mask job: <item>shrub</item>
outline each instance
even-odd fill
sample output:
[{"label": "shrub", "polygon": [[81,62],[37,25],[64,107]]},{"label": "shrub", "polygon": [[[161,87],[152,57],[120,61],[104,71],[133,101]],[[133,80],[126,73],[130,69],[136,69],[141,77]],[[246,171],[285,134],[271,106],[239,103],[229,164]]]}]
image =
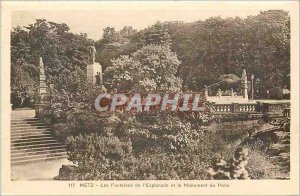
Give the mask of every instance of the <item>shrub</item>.
[{"label": "shrub", "polygon": [[72,132],[72,131],[68,125],[69,124],[63,123],[60,123],[53,125],[52,133],[54,137],[60,141],[64,142],[66,141],[68,136],[71,136]]},{"label": "shrub", "polygon": [[212,167],[209,170],[209,172],[211,179],[223,180],[226,179],[249,179],[248,171],[246,170],[245,166],[247,165],[249,157],[248,156],[248,149],[246,148],[239,147],[235,152],[233,158],[228,161],[225,161],[222,156],[216,156],[212,163]]},{"label": "shrub", "polygon": [[68,138],[67,143],[67,151],[69,156],[69,160],[78,166],[79,170],[83,173],[90,174],[86,177],[95,180],[106,180],[123,179],[127,179],[128,174],[132,170],[130,166],[132,161],[131,151],[132,151],[131,141],[121,141],[116,137],[107,137],[94,133],[89,135],[81,135],[74,137],[72,136]]},{"label": "shrub", "polygon": [[261,152],[257,150],[250,150],[249,160],[248,167],[247,166],[251,179],[275,179],[279,177],[286,176],[286,174],[284,174],[281,172],[279,167],[273,164],[272,163],[266,156],[266,155]]},{"label": "shrub", "polygon": [[[116,137],[108,137],[95,134],[90,134],[88,135],[82,135],[69,137],[67,143],[67,151],[69,156],[69,160],[76,164],[78,172],[82,174],[78,179],[93,180],[167,180],[190,179],[207,179],[208,177],[207,171],[209,166],[209,160],[206,156],[207,150],[203,155],[199,152],[191,151],[184,153],[170,153],[158,147],[155,151],[144,151],[135,156],[132,152],[132,144],[130,140],[126,141],[122,141]],[[212,157],[214,152],[210,152],[209,157]]]},{"label": "shrub", "polygon": [[97,114],[93,113],[91,113],[91,111],[86,110],[76,113],[75,113],[71,116],[70,116],[68,120],[68,124],[70,128],[72,131],[72,135],[76,135],[90,133],[99,133],[103,134],[104,132],[104,124],[103,119],[98,116]]},{"label": "shrub", "polygon": [[141,155],[137,161],[137,165],[131,179],[146,180],[177,180],[182,179],[180,180],[189,179],[206,179],[207,177],[206,173],[207,167],[206,163],[202,160],[200,156],[195,155],[191,154],[179,154],[173,155],[166,153],[158,153],[156,154],[152,153],[150,154],[146,153]]},{"label": "shrub", "polygon": [[96,114],[82,112],[74,114],[69,120],[72,130],[73,136],[67,140],[67,150],[69,155],[69,159],[78,166],[78,170],[85,174],[80,178],[97,180],[106,179],[140,179],[138,180],[153,179],[163,180],[170,179],[206,179],[210,161],[215,155],[216,150],[225,156],[227,156],[232,153],[234,146],[230,146],[219,136],[214,133],[208,133],[197,126],[192,126],[189,118],[181,119],[177,114],[171,113],[158,113],[155,117],[150,114],[125,114],[120,111],[106,117],[101,118]]},{"label": "shrub", "polygon": [[[96,87],[92,85],[85,80],[80,77],[78,79],[76,74],[71,77],[69,82],[66,82],[66,86],[57,86],[51,90],[50,97],[50,108],[48,109],[52,119],[53,123],[67,122],[74,113],[79,113],[83,111],[88,111],[92,112],[93,110],[95,98],[100,94],[104,92],[106,89]],[[69,77],[63,75],[61,79]]]},{"label": "shrub", "polygon": [[[160,180],[173,179],[206,179],[210,161],[215,155],[216,150],[226,156],[233,151],[232,146],[228,147],[227,143],[219,136],[214,133],[207,133],[203,130],[199,129],[193,129],[190,122],[184,119],[180,119],[176,114],[170,113],[159,114],[154,118],[150,115],[129,115],[119,112],[104,118],[102,124],[104,128],[100,131],[96,129],[92,132],[93,127],[98,127],[92,123],[96,123],[99,116],[92,114],[77,114],[72,117],[77,120],[73,128],[77,127],[79,135],[74,137],[70,137],[67,143],[67,148],[70,159],[77,165],[79,170],[83,172],[90,173],[83,178],[96,179],[135,179],[144,180],[156,179]],[[86,129],[89,125],[94,126],[89,129]]]}]

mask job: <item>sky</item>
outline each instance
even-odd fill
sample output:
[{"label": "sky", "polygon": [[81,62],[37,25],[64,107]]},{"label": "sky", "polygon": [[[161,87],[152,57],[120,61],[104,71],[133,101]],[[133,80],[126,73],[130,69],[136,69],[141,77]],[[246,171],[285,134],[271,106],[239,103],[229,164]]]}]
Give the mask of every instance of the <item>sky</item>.
[{"label": "sky", "polygon": [[205,4],[194,4],[191,6],[187,3],[180,5],[180,3],[173,3],[169,4],[165,3],[161,4],[151,4],[152,6],[140,4],[132,4],[129,6],[109,6],[95,7],[95,9],[85,9],[65,10],[54,9],[32,10],[17,10],[12,12],[12,19],[11,21],[12,27],[21,26],[26,26],[34,23],[36,19],[46,19],[46,20],[58,23],[65,23],[70,27],[70,31],[74,33],[87,33],[88,37],[96,40],[100,39],[104,28],[109,26],[119,30],[125,26],[131,26],[138,30],[144,29],[158,21],[177,21],[192,22],[200,20],[204,20],[210,17],[220,16],[223,18],[238,16],[244,18],[250,15],[257,15],[260,11],[264,11],[269,9],[280,8],[280,6],[272,5],[267,6],[255,4],[255,6],[250,4],[237,7],[227,6],[215,6],[209,6]]}]

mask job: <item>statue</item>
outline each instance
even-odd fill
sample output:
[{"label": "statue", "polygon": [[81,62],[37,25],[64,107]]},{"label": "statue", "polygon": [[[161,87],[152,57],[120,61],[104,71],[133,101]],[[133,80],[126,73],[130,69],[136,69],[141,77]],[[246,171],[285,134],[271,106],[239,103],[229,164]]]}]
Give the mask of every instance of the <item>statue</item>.
[{"label": "statue", "polygon": [[95,63],[95,59],[96,55],[97,54],[96,49],[94,45],[94,43],[93,41],[89,48],[89,62],[93,63],[91,64]]},{"label": "statue", "polygon": [[246,71],[247,70],[243,69],[241,80],[242,90],[244,99],[248,100],[248,87],[247,83],[248,83]]},{"label": "statue", "polygon": [[102,83],[102,77],[99,71],[98,73],[97,71],[97,75],[95,76],[96,80],[96,86],[98,86],[99,87]]}]

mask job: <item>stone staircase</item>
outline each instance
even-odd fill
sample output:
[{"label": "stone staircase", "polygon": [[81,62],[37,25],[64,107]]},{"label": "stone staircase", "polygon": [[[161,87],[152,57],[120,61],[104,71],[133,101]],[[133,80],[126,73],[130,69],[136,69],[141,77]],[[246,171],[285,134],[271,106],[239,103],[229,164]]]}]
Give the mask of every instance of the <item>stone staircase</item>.
[{"label": "stone staircase", "polygon": [[55,159],[66,158],[67,156],[65,148],[65,145],[59,142],[52,137],[50,128],[48,127],[37,118],[29,117],[21,117],[16,118],[12,116],[11,121],[11,161],[12,165],[16,165],[33,162],[43,161],[47,161]]}]

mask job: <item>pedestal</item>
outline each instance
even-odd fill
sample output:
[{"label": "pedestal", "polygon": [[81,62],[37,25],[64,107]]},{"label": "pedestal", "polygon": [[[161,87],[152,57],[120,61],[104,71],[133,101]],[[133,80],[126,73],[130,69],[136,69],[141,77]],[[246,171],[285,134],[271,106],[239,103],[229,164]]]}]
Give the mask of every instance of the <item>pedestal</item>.
[{"label": "pedestal", "polygon": [[99,63],[95,62],[91,64],[88,64],[87,67],[87,78],[88,82],[95,84],[96,84],[97,80],[101,80],[100,81],[101,84],[102,76],[102,67]]}]

